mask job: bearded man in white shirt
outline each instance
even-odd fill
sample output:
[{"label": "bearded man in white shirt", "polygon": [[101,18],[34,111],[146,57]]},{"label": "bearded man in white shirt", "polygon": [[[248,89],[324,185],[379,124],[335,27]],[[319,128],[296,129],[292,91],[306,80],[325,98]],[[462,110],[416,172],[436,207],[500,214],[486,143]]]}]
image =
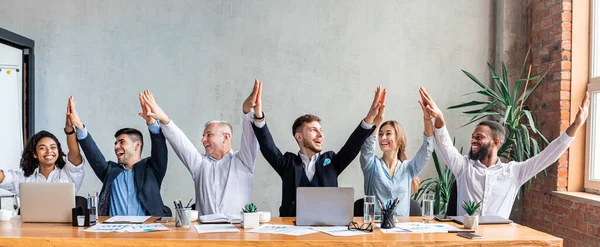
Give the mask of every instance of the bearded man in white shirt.
[{"label": "bearded man in white shirt", "polygon": [[589,93],[585,95],[574,120],[564,133],[554,140],[542,151],[536,155],[522,162],[510,161],[506,163],[500,160],[497,153],[505,138],[504,128],[499,123],[492,121],[483,121],[477,125],[471,136],[471,147],[469,155],[462,155],[454,146],[445,124],[443,114],[425,90],[421,87],[420,91],[421,99],[431,116],[435,118],[434,133],[439,153],[456,178],[457,186],[457,215],[464,215],[465,211],[459,206],[465,201],[482,202],[478,213],[483,216],[492,215],[508,218],[518,191],[521,186],[534,176],[555,162],[571,145],[577,132],[587,119],[589,110]]}]

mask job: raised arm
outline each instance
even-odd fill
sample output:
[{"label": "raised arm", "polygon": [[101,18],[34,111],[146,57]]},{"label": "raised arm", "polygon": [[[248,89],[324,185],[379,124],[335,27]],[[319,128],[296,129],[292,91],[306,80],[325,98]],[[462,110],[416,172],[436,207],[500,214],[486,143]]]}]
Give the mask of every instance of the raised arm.
[{"label": "raised arm", "polygon": [[383,121],[385,113],[385,95],[383,99],[383,104],[379,105],[379,110],[373,121],[374,121],[375,128],[371,135],[366,139],[361,147],[359,161],[364,175],[371,172],[373,167],[375,163],[374,161],[375,157],[374,153],[375,151],[375,147],[377,142],[377,138],[380,126]]},{"label": "raised arm", "polygon": [[542,151],[533,157],[523,162],[514,163],[513,166],[518,169],[518,173],[517,177],[520,183],[523,184],[544,169],[551,165],[566,151],[573,141],[575,136],[578,131],[584,124],[588,116],[590,102],[588,93],[586,93],[574,120],[564,133],[552,142]]},{"label": "raised arm", "polygon": [[75,105],[75,100],[71,96],[72,100],[70,107],[69,119],[73,125],[77,129],[76,136],[77,134],[77,139],[89,163],[97,177],[103,182],[108,167],[108,163],[100,150],[97,146],[91,135],[88,132],[86,127],[82,123],[78,115]]},{"label": "raised arm", "polygon": [[408,165],[408,169],[412,178],[416,177],[424,168],[427,163],[431,159],[434,148],[433,141],[433,128],[432,117],[431,115],[424,105],[422,101],[418,101],[421,107],[423,112],[424,130],[424,139],[422,145],[413,158],[409,161]]},{"label": "raised arm", "polygon": [[71,96],[68,101],[66,116],[66,121],[64,131],[66,135],[67,140],[68,152],[67,156],[68,160],[72,165],[77,166],[81,165],[83,161],[82,155],[81,155],[78,142],[75,134],[75,130],[69,116],[70,116],[71,112],[71,106],[75,109],[75,99]]},{"label": "raised arm", "polygon": [[441,156],[444,161],[456,177],[460,177],[464,171],[465,167],[468,163],[464,156],[455,148],[445,125],[445,121],[442,112],[429,95],[424,88],[420,88],[419,91],[421,98],[420,102],[431,117],[435,118],[435,128],[434,132],[436,145],[437,145]]},{"label": "raised arm", "polygon": [[[141,97],[146,106],[146,115],[159,121],[162,132],[179,158],[192,174],[193,177],[199,172],[202,160],[202,156],[183,132],[168,116],[159,106],[156,101],[151,92],[146,89]],[[165,147],[165,153],[166,151],[166,145]]]},{"label": "raised arm", "polygon": [[[256,162],[256,157],[258,153],[259,145],[252,127],[252,122],[253,118],[258,119],[262,119],[263,115],[261,103],[262,83],[257,79],[255,79],[253,90],[247,99],[244,101],[242,109],[243,114],[242,123],[242,132],[240,149],[237,156],[250,173],[253,173]],[[251,113],[253,109],[255,113]]]},{"label": "raised arm", "polygon": [[[141,92],[138,96],[142,112],[138,114],[144,119],[148,127],[150,133],[151,143],[151,148],[150,165],[159,179],[160,184],[166,173],[168,160],[168,152],[165,137],[161,131],[160,127],[156,120],[148,114],[151,110],[145,101],[144,95]],[[150,92],[146,90],[148,93]]]}]

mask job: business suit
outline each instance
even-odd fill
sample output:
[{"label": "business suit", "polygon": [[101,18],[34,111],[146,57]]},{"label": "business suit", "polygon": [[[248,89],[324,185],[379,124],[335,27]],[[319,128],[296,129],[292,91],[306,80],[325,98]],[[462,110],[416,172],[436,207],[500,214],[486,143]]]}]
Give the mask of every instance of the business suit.
[{"label": "business suit", "polygon": [[[253,128],[260,147],[261,152],[265,158],[282,179],[282,204],[279,209],[280,217],[296,216],[296,188],[300,186],[300,182],[303,175],[306,175],[304,169],[304,164],[301,158],[296,154],[289,152],[282,154],[276,145],[266,124],[262,127],[257,127],[255,123]],[[337,178],[341,173],[355,158],[358,154],[363,143],[371,134],[375,127],[365,128],[359,125],[350,136],[347,141],[337,154],[333,151],[329,151],[322,153],[316,162],[315,179],[318,179],[318,187],[337,187],[338,183]]]}]

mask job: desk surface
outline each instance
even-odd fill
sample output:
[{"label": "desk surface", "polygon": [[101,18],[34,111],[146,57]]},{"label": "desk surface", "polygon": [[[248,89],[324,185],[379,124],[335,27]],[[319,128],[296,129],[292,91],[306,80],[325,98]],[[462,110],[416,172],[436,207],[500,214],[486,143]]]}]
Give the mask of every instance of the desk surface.
[{"label": "desk surface", "polygon": [[[336,237],[321,233],[310,234],[298,237],[282,235],[247,233],[237,224],[236,226],[240,229],[240,233],[217,233],[199,234],[192,228],[176,228],[174,222],[164,223],[171,231],[140,233],[93,233],[83,232],[84,227],[73,227],[69,224],[39,223],[22,223],[18,216],[7,222],[0,222],[0,245],[5,246],[100,246],[104,247],[123,246],[185,246],[202,244],[202,246],[284,246],[288,247],[299,246],[389,246],[421,246],[425,245],[448,246],[562,246],[562,239],[516,224],[494,225],[480,225],[476,233],[484,239],[472,240],[466,239],[450,233],[412,234],[385,234],[376,228],[372,234],[359,236],[345,237]],[[295,218],[274,218],[268,223],[273,224],[292,224]],[[401,218],[400,221],[421,221],[420,217]],[[153,217],[147,223],[153,222],[157,217]],[[463,227],[449,222],[461,229]],[[357,223],[363,219],[356,218]],[[102,221],[108,217],[101,217]]]}]

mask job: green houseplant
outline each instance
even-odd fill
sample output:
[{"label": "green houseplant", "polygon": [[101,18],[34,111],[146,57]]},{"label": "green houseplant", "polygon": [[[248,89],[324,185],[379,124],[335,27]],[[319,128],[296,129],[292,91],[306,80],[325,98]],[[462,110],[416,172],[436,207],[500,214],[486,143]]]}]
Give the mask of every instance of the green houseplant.
[{"label": "green houseplant", "polygon": [[464,209],[466,213],[463,217],[464,217],[463,221],[464,225],[465,228],[472,229],[478,229],[479,222],[478,217],[480,216],[476,215],[476,214],[481,205],[481,202],[468,201],[464,201],[462,204],[462,208]]},{"label": "green houseplant", "polygon": [[256,205],[252,203],[248,203],[242,208],[243,214],[242,228],[254,228],[259,226],[259,222],[260,216],[258,212],[258,209]]}]

